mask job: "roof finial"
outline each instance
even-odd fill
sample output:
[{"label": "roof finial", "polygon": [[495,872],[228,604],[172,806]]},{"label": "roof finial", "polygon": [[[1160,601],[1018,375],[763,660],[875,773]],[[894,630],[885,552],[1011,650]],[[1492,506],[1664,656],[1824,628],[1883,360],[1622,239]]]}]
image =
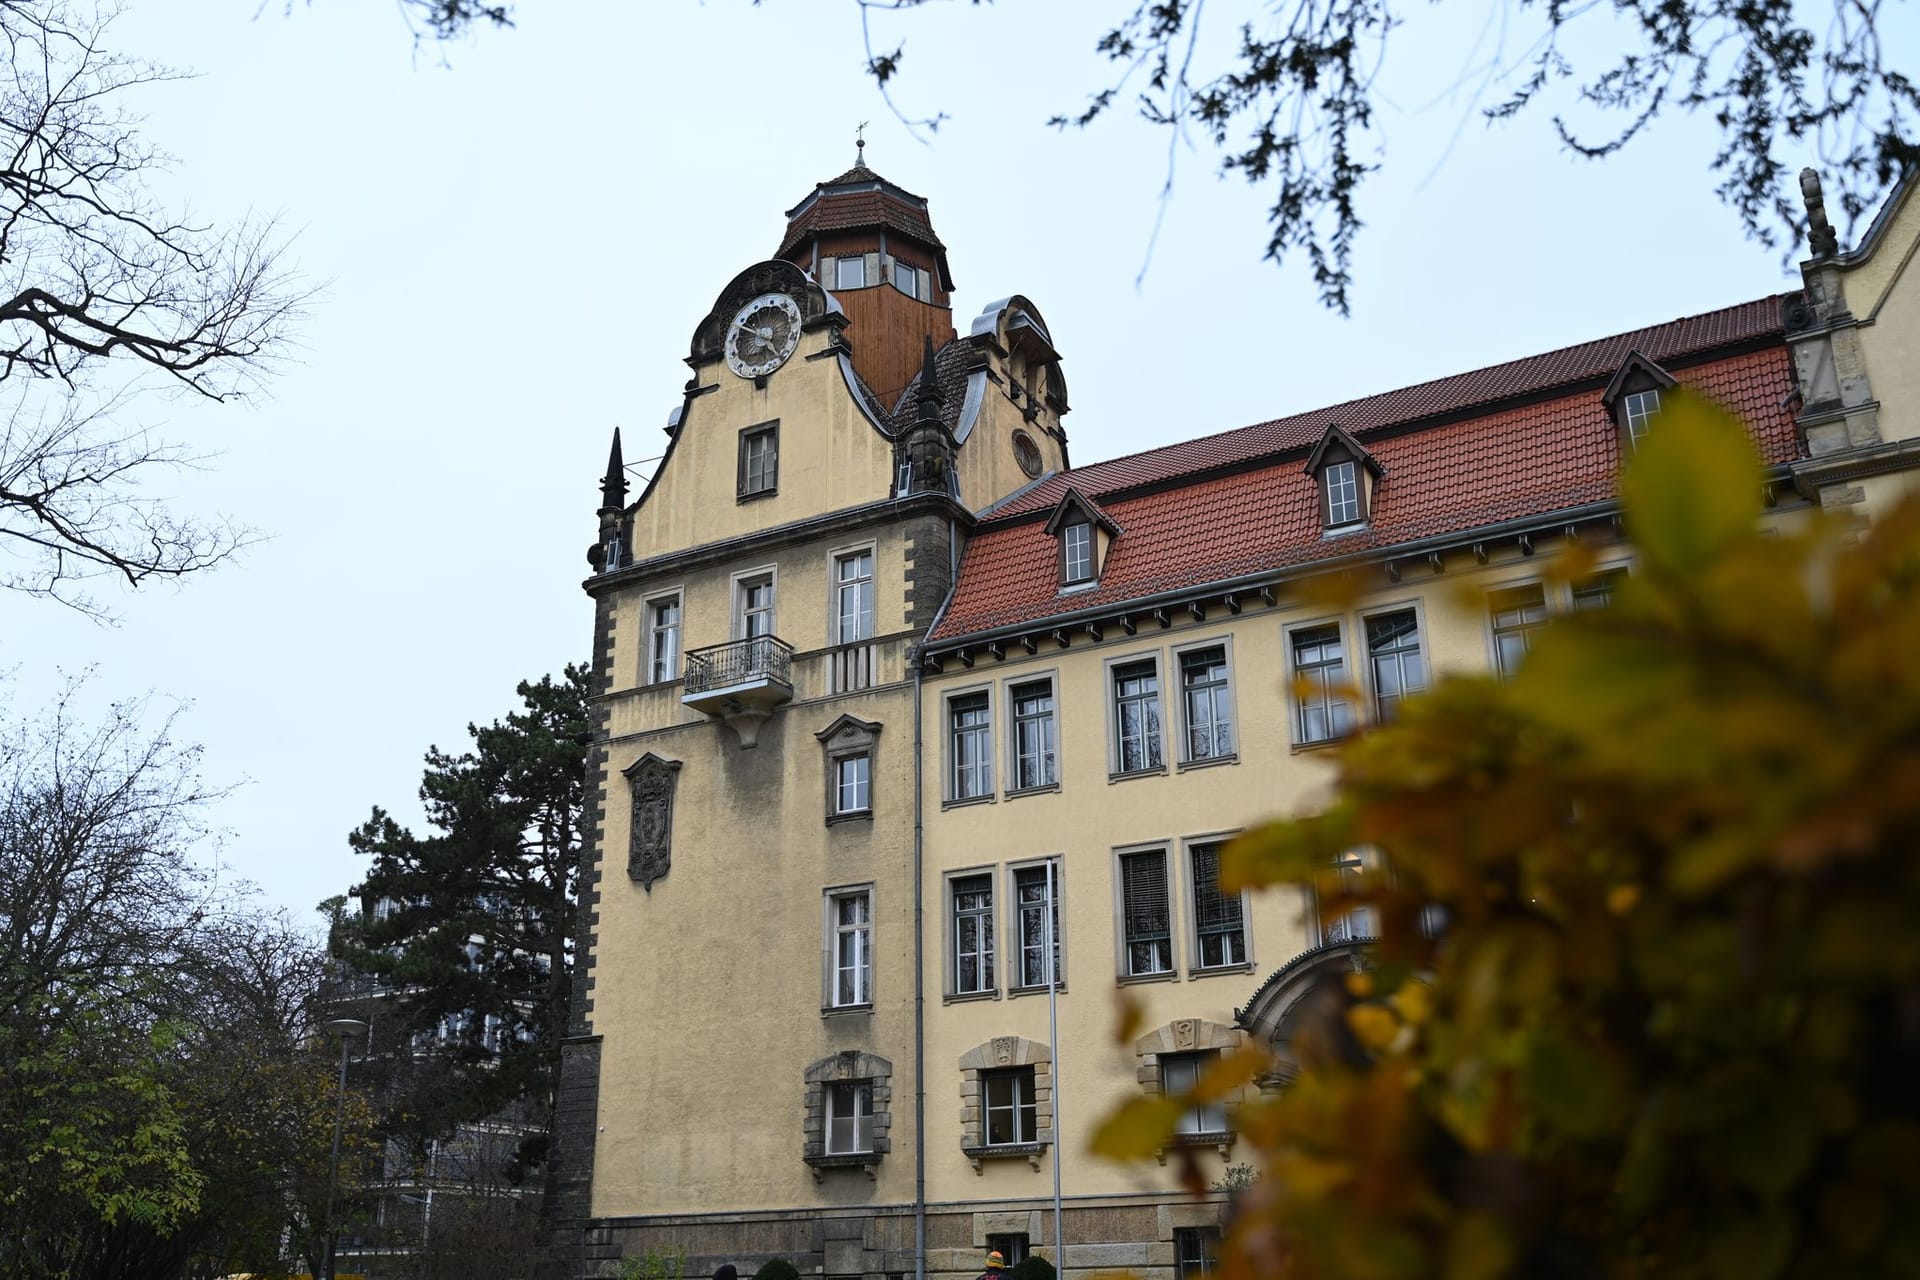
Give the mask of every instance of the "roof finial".
[{"label": "roof finial", "polygon": [[602,514],[617,513],[623,509],[628,488],[624,468],[619,427],[615,426],[613,433],[607,469],[602,482]]},{"label": "roof finial", "polygon": [[868,122],[862,121],[856,127],[856,167],[864,167],[864,129],[868,126]]},{"label": "roof finial", "polygon": [[1830,223],[1825,208],[1820,178],[1815,170],[1810,167],[1801,170],[1799,182],[1809,221],[1809,246],[1815,258],[1830,256],[1838,253],[1837,233]]},{"label": "roof finial", "polygon": [[944,394],[939,382],[935,348],[931,334],[924,337],[923,365],[916,396],[920,418],[924,420],[939,421],[944,400]]}]

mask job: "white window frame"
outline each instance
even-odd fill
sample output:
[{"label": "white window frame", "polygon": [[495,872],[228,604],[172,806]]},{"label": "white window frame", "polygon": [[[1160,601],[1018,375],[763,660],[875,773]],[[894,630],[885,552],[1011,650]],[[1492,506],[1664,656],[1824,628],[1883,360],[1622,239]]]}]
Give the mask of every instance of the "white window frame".
[{"label": "white window frame", "polygon": [[[1037,1072],[1032,1065],[1018,1067],[985,1069],[980,1074],[981,1139],[984,1147],[1024,1147],[1039,1143],[1039,1112],[1037,1090]],[[1010,1141],[997,1142],[992,1141],[993,1116],[996,1111],[1011,1112],[1014,1134]],[[996,1106],[993,1101],[993,1083],[1002,1080],[1012,1081],[1014,1087],[1009,1090],[1010,1102],[1006,1107]],[[1032,1132],[1022,1133],[1020,1121],[1023,1114],[1032,1116]]]},{"label": "white window frame", "polygon": [[764,581],[770,589],[770,604],[766,611],[768,622],[767,636],[778,636],[778,618],[779,590],[777,565],[766,565],[736,572],[730,576],[731,638],[736,641],[750,638],[747,629],[747,589]]},{"label": "white window frame", "polygon": [[[1568,584],[1567,610],[1572,614],[1592,608],[1610,607],[1618,588],[1631,574],[1630,564],[1625,561],[1613,561],[1595,566],[1592,572],[1580,581]],[[1606,591],[1607,599],[1604,605],[1581,605],[1582,588],[1603,581],[1609,584]]]},{"label": "white window frame", "polygon": [[[946,983],[945,994],[948,999],[998,997],[1001,969],[997,935],[999,918],[998,885],[994,867],[990,865],[956,869],[943,874],[943,891]],[[960,989],[959,937],[956,884],[962,880],[984,879],[988,887],[989,901],[985,915],[981,954],[986,961],[985,981],[980,986]]]},{"label": "white window frame", "polygon": [[1199,846],[1224,846],[1239,834],[1238,829],[1187,837],[1182,840],[1180,866],[1187,924],[1186,934],[1189,946],[1189,978],[1218,973],[1236,973],[1251,969],[1254,963],[1250,892],[1243,889],[1238,895],[1240,903],[1240,958],[1217,965],[1206,964],[1204,960],[1205,949],[1201,934],[1199,897],[1194,864],[1194,849]]},{"label": "white window frame", "polygon": [[[871,283],[865,279],[866,254],[835,256],[834,281],[833,291],[864,289]],[[857,272],[859,278],[849,283],[843,275],[847,270],[850,263]]]},{"label": "white window frame", "polygon": [[[825,985],[823,1007],[829,1011],[870,1009],[873,1004],[875,911],[873,883],[832,887],[824,892]],[[841,973],[849,968],[842,953],[843,938],[851,939],[854,950],[852,971],[855,975],[853,998],[842,998],[840,982]],[[865,920],[844,924],[839,916],[842,903],[865,902]]]},{"label": "white window frame", "polygon": [[[1199,1077],[1220,1055],[1218,1048],[1159,1054],[1157,1064],[1161,1074],[1162,1095],[1168,1097],[1190,1090],[1197,1084]],[[1182,1138],[1230,1133],[1224,1099],[1211,1102],[1197,1104],[1187,1109],[1176,1123],[1174,1133]],[[1184,1074],[1185,1080],[1174,1079]]]},{"label": "white window frame", "polygon": [[[878,563],[877,544],[872,542],[833,549],[828,556],[828,609],[829,643],[838,645],[872,640],[876,632],[877,569]],[[842,605],[842,596],[846,587],[864,585],[864,612],[856,610],[854,631],[860,631],[859,620],[864,615],[864,634],[848,634],[844,625],[845,615]],[[843,583],[840,575],[842,563],[860,556],[867,558],[867,572],[864,578]]]},{"label": "white window frame", "polygon": [[1403,688],[1393,696],[1396,704],[1411,693],[1423,693],[1434,685],[1434,673],[1423,599],[1417,598],[1369,606],[1358,614],[1355,637],[1364,654],[1365,667],[1364,688],[1370,717],[1374,723],[1384,723],[1390,718],[1383,705],[1368,627],[1373,619],[1401,613],[1413,614],[1416,633],[1416,649],[1422,668],[1422,684],[1411,690]]},{"label": "white window frame", "polygon": [[[873,1154],[874,1150],[874,1127],[873,1082],[869,1079],[825,1081],[822,1085],[824,1115],[822,1137],[822,1151],[829,1156]],[[852,1140],[855,1145],[842,1147],[835,1144],[836,1121],[851,1120]],[[838,1112],[842,1090],[849,1095],[848,1101],[852,1104],[852,1114],[844,1117]],[[864,1098],[865,1112],[859,1110],[859,1101]]]},{"label": "white window frame", "polygon": [[[873,755],[871,749],[863,748],[858,750],[841,752],[830,757],[829,765],[832,770],[833,803],[831,812],[833,817],[847,817],[872,815]],[[847,782],[842,772],[844,768],[855,763],[863,766],[863,776],[855,780],[853,800],[865,802],[848,804]]]},{"label": "white window frame", "polygon": [[[1482,615],[1488,647],[1489,670],[1499,679],[1511,679],[1518,669],[1517,664],[1510,670],[1502,658],[1501,637],[1508,634],[1525,633],[1525,652],[1530,652],[1536,634],[1550,624],[1555,613],[1555,592],[1550,592],[1545,581],[1537,577],[1528,577],[1488,585],[1484,593],[1482,603]],[[1539,591],[1542,617],[1536,622],[1517,627],[1501,628],[1496,622],[1495,597],[1530,588]]]},{"label": "white window frame", "polygon": [[[1061,783],[1061,729],[1060,680],[1057,668],[1007,678],[1002,681],[1001,704],[1005,709],[1007,724],[1006,743],[1007,795],[1058,789]],[[1044,782],[1026,784],[1022,782],[1019,702],[1016,691],[1041,682],[1048,686],[1051,705],[1047,718],[1051,723],[1052,761],[1052,776]]]},{"label": "white window frame", "polygon": [[1096,580],[1095,559],[1095,536],[1092,522],[1085,519],[1070,522],[1061,528],[1062,550],[1062,578],[1064,586],[1073,586]]},{"label": "white window frame", "polygon": [[[992,684],[978,684],[948,691],[942,695],[942,734],[943,794],[945,803],[974,803],[995,799],[994,739],[995,709]],[[986,720],[983,727],[970,728],[969,733],[984,728],[985,747],[978,757],[978,769],[984,771],[984,786],[961,794],[953,704],[962,698],[985,697]]]},{"label": "white window frame", "polygon": [[[1108,760],[1110,780],[1164,773],[1167,759],[1166,664],[1164,651],[1157,648],[1112,656],[1104,661],[1102,694],[1108,730]],[[1158,728],[1157,753],[1158,759],[1137,769],[1125,769],[1120,708],[1121,699],[1116,684],[1117,669],[1149,661],[1154,667],[1153,707]]]},{"label": "white window frame", "polygon": [[[1350,626],[1346,617],[1335,615],[1303,620],[1287,625],[1283,630],[1283,639],[1290,741],[1297,748],[1312,748],[1340,741],[1352,733],[1357,726],[1361,710],[1350,698],[1337,697],[1328,691],[1328,735],[1310,738],[1306,733],[1305,708],[1294,690],[1301,671],[1297,664],[1295,638],[1298,633],[1331,627],[1335,628],[1339,637],[1344,671],[1341,682],[1351,689],[1360,688],[1353,676],[1353,658]],[[1345,708],[1345,724],[1336,726],[1335,707]]]},{"label": "white window frame", "polygon": [[1645,438],[1652,419],[1660,412],[1662,405],[1662,388],[1653,386],[1621,396],[1620,406],[1622,427],[1629,449],[1637,449],[1639,443]]},{"label": "white window frame", "polygon": [[1010,953],[1014,962],[1007,989],[1013,994],[1048,990],[1044,976],[1036,983],[1025,982],[1027,945],[1024,932],[1026,908],[1020,894],[1020,872],[1044,871],[1050,862],[1053,868],[1055,947],[1058,967],[1057,987],[1064,992],[1067,984],[1066,918],[1063,905],[1064,897],[1063,856],[1056,853],[1045,857],[1028,859],[1008,864],[1006,871],[1006,900],[1012,908],[1008,915]]},{"label": "white window frame", "polygon": [[[1378,938],[1377,908],[1365,906],[1355,907],[1330,924],[1320,923],[1319,902],[1315,900],[1313,919],[1322,945]],[[1332,869],[1336,877],[1343,879],[1350,875],[1363,877],[1379,869],[1379,854],[1371,848],[1360,847],[1344,851],[1333,859]]]},{"label": "white window frame", "polygon": [[[679,678],[678,669],[684,654],[684,632],[686,612],[686,595],[681,586],[646,594],[641,601],[643,684],[652,685],[667,683]],[[676,621],[670,629],[673,634],[673,644],[664,675],[659,672],[655,644],[662,629],[656,621],[656,611],[670,600],[677,611]]]},{"label": "white window frame", "polygon": [[[1218,764],[1237,760],[1240,746],[1240,719],[1238,715],[1233,638],[1230,633],[1211,638],[1181,643],[1172,648],[1169,670],[1176,673],[1179,683],[1177,700],[1178,760],[1181,767]],[[1227,727],[1232,749],[1203,757],[1192,755],[1192,729],[1183,660],[1188,653],[1214,648],[1222,649],[1225,669],[1225,692]]]},{"label": "white window frame", "polygon": [[1336,462],[1330,463],[1323,469],[1322,484],[1326,506],[1326,529],[1340,530],[1364,523],[1365,515],[1358,460],[1349,458]]},{"label": "white window frame", "polygon": [[[777,419],[740,429],[738,450],[737,499],[742,500],[777,493],[779,484],[779,421]],[[766,483],[750,488],[751,471],[752,441],[766,438],[770,443],[770,463],[764,470],[767,474]]]},{"label": "white window frame", "polygon": [[[1178,889],[1171,879],[1175,872],[1175,861],[1169,841],[1159,841],[1114,848],[1111,860],[1114,901],[1117,979],[1123,983],[1176,980],[1180,975],[1180,947],[1176,944],[1181,932]],[[1125,868],[1129,859],[1143,855],[1159,856],[1165,890],[1167,921],[1164,969],[1144,969],[1136,972],[1132,966],[1131,941],[1128,930]]]}]

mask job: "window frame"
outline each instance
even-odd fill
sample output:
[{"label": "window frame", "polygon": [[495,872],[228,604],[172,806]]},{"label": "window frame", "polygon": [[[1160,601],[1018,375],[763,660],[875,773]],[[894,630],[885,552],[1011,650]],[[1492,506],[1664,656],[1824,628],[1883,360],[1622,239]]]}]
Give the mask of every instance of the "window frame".
[{"label": "window frame", "polygon": [[[1323,531],[1328,533],[1343,532],[1366,526],[1369,516],[1363,483],[1360,477],[1360,461],[1352,456],[1326,462],[1321,468],[1319,478]],[[1353,514],[1346,519],[1337,518],[1335,480],[1337,474],[1341,476],[1348,491],[1339,501],[1341,509],[1350,506]]]},{"label": "window frame", "polygon": [[[828,554],[828,606],[827,610],[828,644],[837,646],[872,641],[877,634],[877,582],[878,558],[876,541],[833,548]],[[842,607],[842,594],[847,586],[863,583],[865,588],[864,613],[867,633],[860,635],[846,635],[843,628],[845,617]],[[851,583],[843,582],[840,576],[842,562],[864,556],[868,563],[866,576]],[[856,631],[860,614],[856,612]]]},{"label": "window frame", "polygon": [[[830,756],[829,764],[832,771],[830,782],[831,801],[830,817],[836,819],[871,817],[873,810],[873,755],[870,747],[836,753]],[[844,803],[846,796],[846,782],[841,771],[847,766],[856,762],[864,766],[864,777],[856,782],[856,794],[863,788],[865,803],[849,806]]]},{"label": "window frame", "polygon": [[[987,1150],[1027,1148],[1041,1143],[1037,1091],[1037,1072],[1033,1064],[983,1069],[980,1074],[981,1147]],[[1010,1091],[1010,1101],[1004,1109],[1012,1113],[1015,1133],[1011,1140],[995,1142],[992,1137],[995,1107],[992,1097],[993,1086],[996,1081],[1005,1081],[1015,1086]],[[1028,1122],[1028,1130],[1022,1133],[1020,1121],[1024,1117]]]},{"label": "window frame", "polygon": [[1422,669],[1422,683],[1413,690],[1402,689],[1391,697],[1398,703],[1411,693],[1425,692],[1433,686],[1433,670],[1423,598],[1415,597],[1407,600],[1370,605],[1357,615],[1356,637],[1365,647],[1365,670],[1364,693],[1367,713],[1373,724],[1387,723],[1398,711],[1389,713],[1383,703],[1373,649],[1370,628],[1374,620],[1404,613],[1412,615],[1415,629],[1415,650]]},{"label": "window frame", "polygon": [[747,590],[764,582],[770,590],[770,602],[765,611],[768,619],[768,630],[763,634],[769,638],[778,636],[779,572],[777,563],[733,572],[729,577],[730,600],[730,639],[736,641],[757,638],[748,634]]},{"label": "window frame", "polygon": [[[1169,1136],[1176,1142],[1188,1142],[1213,1138],[1233,1132],[1226,1111],[1225,1099],[1219,1099],[1209,1103],[1197,1104],[1183,1113]],[[1190,1073],[1192,1084],[1197,1084],[1199,1077],[1210,1064],[1219,1060],[1222,1051],[1212,1048],[1205,1048],[1158,1054],[1157,1062],[1161,1075],[1162,1097],[1170,1097],[1177,1091],[1169,1081],[1169,1067]],[[1219,1123],[1213,1126],[1204,1124],[1208,1119],[1217,1119]],[[1194,1127],[1188,1127],[1190,1119],[1195,1121]]]},{"label": "window frame", "polygon": [[[1662,393],[1665,389],[1658,384],[1623,393],[1619,401],[1619,425],[1628,450],[1634,451],[1645,437],[1651,422],[1662,410]],[[1651,406],[1645,407],[1650,396]]]},{"label": "window frame", "polygon": [[[823,989],[822,1012],[826,1015],[869,1012],[874,1008],[873,988],[876,977],[874,958],[876,915],[874,908],[875,886],[870,882],[831,887],[823,891]],[[839,978],[842,969],[840,943],[841,935],[849,929],[840,920],[839,904],[862,899],[865,904],[864,943],[857,945],[863,961],[859,993],[865,999],[841,1000]]]},{"label": "window frame", "polygon": [[[641,600],[642,640],[641,666],[644,686],[669,684],[681,678],[678,672],[685,653],[684,640],[686,593],[681,585],[648,593]],[[678,613],[671,630],[674,636],[673,650],[665,676],[657,676],[656,638],[661,629],[655,621],[656,610],[670,599]]]},{"label": "window frame", "polygon": [[[995,869],[992,864],[951,870],[943,873],[943,932],[945,939],[943,967],[945,971],[944,998],[948,1001],[992,998],[999,999],[1000,968],[997,943],[998,909]],[[989,895],[980,936],[984,943],[981,954],[986,960],[983,985],[963,990],[960,986],[960,938],[957,881],[985,880]]]},{"label": "window frame", "polygon": [[[1171,881],[1173,865],[1169,843],[1164,840],[1116,847],[1111,857],[1116,949],[1116,980],[1122,984],[1178,980],[1181,976],[1180,953],[1176,940],[1181,931],[1176,888]],[[1157,855],[1160,861],[1167,925],[1165,939],[1166,969],[1135,972],[1132,965],[1133,937],[1129,930],[1126,868],[1130,859]]]},{"label": "window frame", "polygon": [[[874,1126],[875,1109],[873,1096],[874,1082],[866,1078],[822,1082],[823,1112],[822,1149],[826,1156],[855,1156],[876,1154]],[[843,1118],[852,1119],[856,1143],[859,1137],[860,1119],[865,1119],[865,1144],[838,1150],[834,1145],[835,1120]],[[851,1117],[841,1117],[836,1114],[835,1101],[842,1089],[854,1094],[855,1104]],[[864,1114],[858,1110],[858,1100],[863,1094],[866,1106]]]},{"label": "window frame", "polygon": [[[1568,584],[1567,612],[1574,613],[1610,607],[1620,587],[1631,575],[1631,565],[1625,561],[1614,561],[1597,565],[1586,578]],[[1594,588],[1603,583],[1605,599],[1599,603],[1582,603],[1584,587],[1588,601],[1593,600]]]},{"label": "window frame", "polygon": [[[1219,1226],[1186,1226],[1174,1228],[1174,1280],[1210,1280],[1218,1266],[1218,1253],[1222,1240],[1222,1232]],[[1197,1247],[1189,1250],[1189,1243]]]},{"label": "window frame", "polygon": [[[1377,941],[1379,934],[1377,908],[1366,906],[1356,907],[1345,913],[1330,925],[1323,922],[1317,889],[1314,894],[1312,921],[1319,946]],[[1363,877],[1379,871],[1380,861],[1377,851],[1366,847],[1355,847],[1338,854],[1329,865],[1331,874],[1343,880],[1348,874]]]},{"label": "window frame", "polygon": [[[1060,682],[1057,667],[1043,671],[1005,678],[1002,682],[1002,702],[1008,720],[1006,791],[1007,797],[1059,790],[1061,785],[1060,708]],[[1048,724],[1052,759],[1051,777],[1043,783],[1023,784],[1021,768],[1023,724],[1043,720]],[[1044,717],[1019,717],[1020,691],[1044,683],[1048,688],[1049,708]]]},{"label": "window frame", "polygon": [[[1503,659],[1501,642],[1502,636],[1516,634],[1523,636],[1522,659],[1531,649],[1534,635],[1550,623],[1555,613],[1553,597],[1543,579],[1532,577],[1489,585],[1484,592],[1482,616],[1488,644],[1489,671],[1498,679],[1510,680],[1519,669],[1518,661],[1510,669]],[[1496,622],[1496,599],[1530,589],[1538,593],[1541,615],[1537,620],[1503,628]]]},{"label": "window frame", "polygon": [[[996,798],[994,759],[994,708],[992,683],[981,683],[947,691],[942,694],[942,776],[943,807],[990,802]],[[978,726],[967,726],[968,733],[985,732],[984,750],[978,755],[978,768],[985,771],[984,788],[962,794],[960,786],[960,766],[954,704],[963,699],[970,700],[977,697],[984,699],[985,722]]]},{"label": "window frame", "polygon": [[1026,908],[1020,893],[1020,873],[1044,869],[1050,862],[1054,871],[1054,948],[1057,959],[1057,990],[1067,990],[1067,949],[1063,854],[1054,854],[1011,862],[1006,867],[1007,901],[1011,908],[1007,918],[1013,942],[1009,949],[1016,952],[1007,988],[1009,996],[1047,992],[1048,986],[1044,980],[1037,983],[1025,983],[1027,949],[1024,931]]},{"label": "window frame", "polygon": [[[1108,733],[1108,768],[1109,782],[1167,773],[1166,728],[1167,723],[1163,671],[1165,654],[1158,648],[1109,656],[1103,663],[1103,696]],[[1121,698],[1117,683],[1120,669],[1152,663],[1154,687],[1151,697],[1156,730],[1153,743],[1157,759],[1143,767],[1131,770],[1124,768],[1124,748],[1122,731]],[[1142,695],[1129,695],[1129,699],[1136,700]]]},{"label": "window frame", "polygon": [[[736,480],[736,501],[743,502],[777,494],[779,477],[779,418],[740,428],[739,435]],[[755,488],[748,488],[751,441],[765,438],[770,442],[771,460],[766,470],[765,483]]]},{"label": "window frame", "polygon": [[[1172,647],[1170,667],[1177,674],[1179,682],[1177,709],[1179,735],[1177,765],[1181,770],[1234,763],[1239,759],[1240,735],[1240,719],[1238,715],[1233,638],[1231,632],[1213,638],[1183,642]],[[1192,754],[1193,736],[1184,659],[1190,654],[1214,648],[1222,649],[1222,662],[1225,669],[1222,684],[1226,709],[1226,724],[1231,744],[1230,750],[1199,758]]]},{"label": "window frame", "polygon": [[[1339,639],[1343,674],[1341,682],[1358,691],[1350,673],[1351,654],[1347,636],[1347,619],[1339,615],[1328,615],[1287,624],[1283,629],[1283,638],[1290,741],[1294,751],[1315,749],[1344,740],[1358,728],[1361,710],[1348,697],[1337,697],[1323,684],[1322,691],[1327,701],[1328,734],[1320,737],[1308,737],[1305,717],[1308,706],[1298,697],[1297,686],[1301,674],[1296,638],[1300,633],[1332,628]],[[1334,707],[1345,708],[1346,724],[1335,725]],[[1321,663],[1308,669],[1318,671],[1327,664]]]},{"label": "window frame", "polygon": [[[1093,521],[1083,513],[1081,517],[1063,524],[1060,531],[1060,576],[1062,589],[1083,586],[1098,580],[1097,543]],[[1080,531],[1083,544],[1078,549],[1084,552],[1084,557],[1075,557],[1076,550],[1074,533]],[[1076,573],[1075,559],[1083,559],[1080,572]]]},{"label": "window frame", "polygon": [[[866,279],[866,253],[851,255],[834,255],[834,292],[860,290],[871,286]],[[858,267],[860,277],[857,282],[847,283],[843,281],[842,273],[850,262]]]},{"label": "window frame", "polygon": [[[1187,929],[1186,934],[1189,944],[1188,979],[1252,971],[1255,963],[1251,922],[1251,895],[1245,888],[1239,892],[1240,926],[1239,959],[1219,964],[1205,964],[1205,947],[1202,935],[1200,895],[1196,875],[1195,850],[1202,847],[1222,848],[1240,833],[1237,829],[1186,837],[1181,840],[1181,867],[1183,891],[1186,896]],[[1218,888],[1217,853],[1215,887],[1224,899],[1227,895]]]}]

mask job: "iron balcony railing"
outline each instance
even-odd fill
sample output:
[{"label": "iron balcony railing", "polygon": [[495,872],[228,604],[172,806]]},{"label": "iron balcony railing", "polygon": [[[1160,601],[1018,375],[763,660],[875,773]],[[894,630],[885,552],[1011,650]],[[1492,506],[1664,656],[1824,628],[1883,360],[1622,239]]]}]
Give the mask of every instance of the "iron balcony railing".
[{"label": "iron balcony railing", "polygon": [[693,695],[759,680],[773,680],[791,686],[792,646],[774,636],[758,636],[686,652],[684,694]]}]

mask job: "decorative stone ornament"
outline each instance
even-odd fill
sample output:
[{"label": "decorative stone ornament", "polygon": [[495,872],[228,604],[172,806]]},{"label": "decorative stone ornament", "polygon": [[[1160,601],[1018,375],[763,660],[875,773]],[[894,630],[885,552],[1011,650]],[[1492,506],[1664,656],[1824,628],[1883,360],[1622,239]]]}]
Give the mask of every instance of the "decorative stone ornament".
[{"label": "decorative stone ornament", "polygon": [[650,893],[652,883],[665,875],[670,866],[672,820],[674,793],[681,762],[666,760],[649,751],[622,772],[629,782],[632,803],[629,839],[628,875]]}]

